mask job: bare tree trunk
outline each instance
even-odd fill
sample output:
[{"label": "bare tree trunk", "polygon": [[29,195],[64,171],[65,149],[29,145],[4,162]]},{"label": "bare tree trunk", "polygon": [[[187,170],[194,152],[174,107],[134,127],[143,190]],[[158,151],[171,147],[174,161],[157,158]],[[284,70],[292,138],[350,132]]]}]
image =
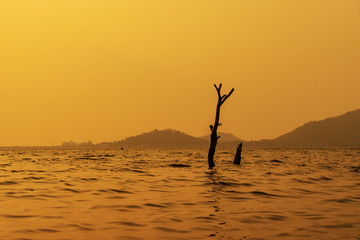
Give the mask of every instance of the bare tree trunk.
[{"label": "bare tree trunk", "polygon": [[237,150],[235,155],[234,164],[238,164],[238,166],[241,162],[241,158],[242,146],[242,142],[238,145]]},{"label": "bare tree trunk", "polygon": [[217,141],[220,136],[217,136],[217,130],[220,125],[221,127],[221,123],[219,123],[220,113],[220,108],[221,106],[229,96],[233,93],[234,89],[233,87],[230,92],[226,95],[221,96],[220,89],[221,91],[222,84],[220,83],[218,88],[215,83],[214,85],[217,91],[218,96],[218,100],[216,109],[216,113],[214,125],[210,125],[211,134],[210,137],[210,144],[208,156],[208,161],[209,167],[211,170],[214,166],[215,168],[214,157],[215,151],[216,149]]}]

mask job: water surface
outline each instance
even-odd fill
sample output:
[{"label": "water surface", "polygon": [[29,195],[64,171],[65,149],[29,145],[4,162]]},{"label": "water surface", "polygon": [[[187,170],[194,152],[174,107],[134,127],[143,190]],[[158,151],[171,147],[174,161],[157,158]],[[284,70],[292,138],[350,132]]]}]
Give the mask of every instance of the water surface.
[{"label": "water surface", "polygon": [[216,153],[216,171],[207,170],[207,149],[125,150],[28,150],[0,150],[0,239],[122,239],[126,240],[147,239],[360,239],[360,149],[244,149],[242,164],[239,166],[232,164],[235,149],[218,149]]}]

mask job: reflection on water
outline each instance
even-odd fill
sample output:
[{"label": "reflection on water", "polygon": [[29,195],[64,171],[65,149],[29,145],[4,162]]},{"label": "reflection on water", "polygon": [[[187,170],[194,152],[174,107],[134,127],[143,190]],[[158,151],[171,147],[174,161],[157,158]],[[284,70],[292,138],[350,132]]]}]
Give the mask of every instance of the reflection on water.
[{"label": "reflection on water", "polygon": [[235,149],[220,149],[216,155],[217,169],[207,170],[207,150],[131,150],[125,151],[107,150],[0,150],[0,239],[183,239],[360,239],[360,149],[303,149],[295,150],[273,149],[248,149],[244,151],[242,165],[238,166],[232,163]]}]

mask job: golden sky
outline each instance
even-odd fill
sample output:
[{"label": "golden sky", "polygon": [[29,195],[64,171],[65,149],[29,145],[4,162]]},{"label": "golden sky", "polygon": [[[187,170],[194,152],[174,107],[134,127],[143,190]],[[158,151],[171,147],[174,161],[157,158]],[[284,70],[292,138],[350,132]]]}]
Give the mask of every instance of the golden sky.
[{"label": "golden sky", "polygon": [[213,84],[223,82],[223,91],[229,91],[233,86],[236,90],[223,106],[220,119],[224,126],[219,131],[231,132],[241,138],[250,140],[276,137],[312,120],[318,120],[360,108],[360,0],[224,0],[220,1],[206,0],[133,0],[129,1],[115,0],[0,0],[0,145],[55,145],[67,141],[112,141],[154,129],[173,128],[198,136],[211,133],[208,127],[213,122],[217,95]]}]

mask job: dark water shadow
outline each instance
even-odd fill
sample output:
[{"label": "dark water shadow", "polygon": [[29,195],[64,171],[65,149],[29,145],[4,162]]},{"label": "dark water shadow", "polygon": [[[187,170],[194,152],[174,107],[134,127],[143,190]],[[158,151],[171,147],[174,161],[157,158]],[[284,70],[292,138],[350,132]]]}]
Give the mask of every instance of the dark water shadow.
[{"label": "dark water shadow", "polygon": [[203,217],[197,217],[197,221],[203,222],[205,221],[212,225],[212,231],[208,237],[212,237],[219,238],[223,237],[222,226],[226,223],[222,218],[218,216],[223,210],[221,206],[222,199],[224,194],[225,190],[233,185],[229,183],[229,182],[225,180],[223,176],[215,169],[208,172],[206,172],[208,180],[206,184],[211,188],[207,191],[210,193],[208,203],[210,207],[209,216]]}]

